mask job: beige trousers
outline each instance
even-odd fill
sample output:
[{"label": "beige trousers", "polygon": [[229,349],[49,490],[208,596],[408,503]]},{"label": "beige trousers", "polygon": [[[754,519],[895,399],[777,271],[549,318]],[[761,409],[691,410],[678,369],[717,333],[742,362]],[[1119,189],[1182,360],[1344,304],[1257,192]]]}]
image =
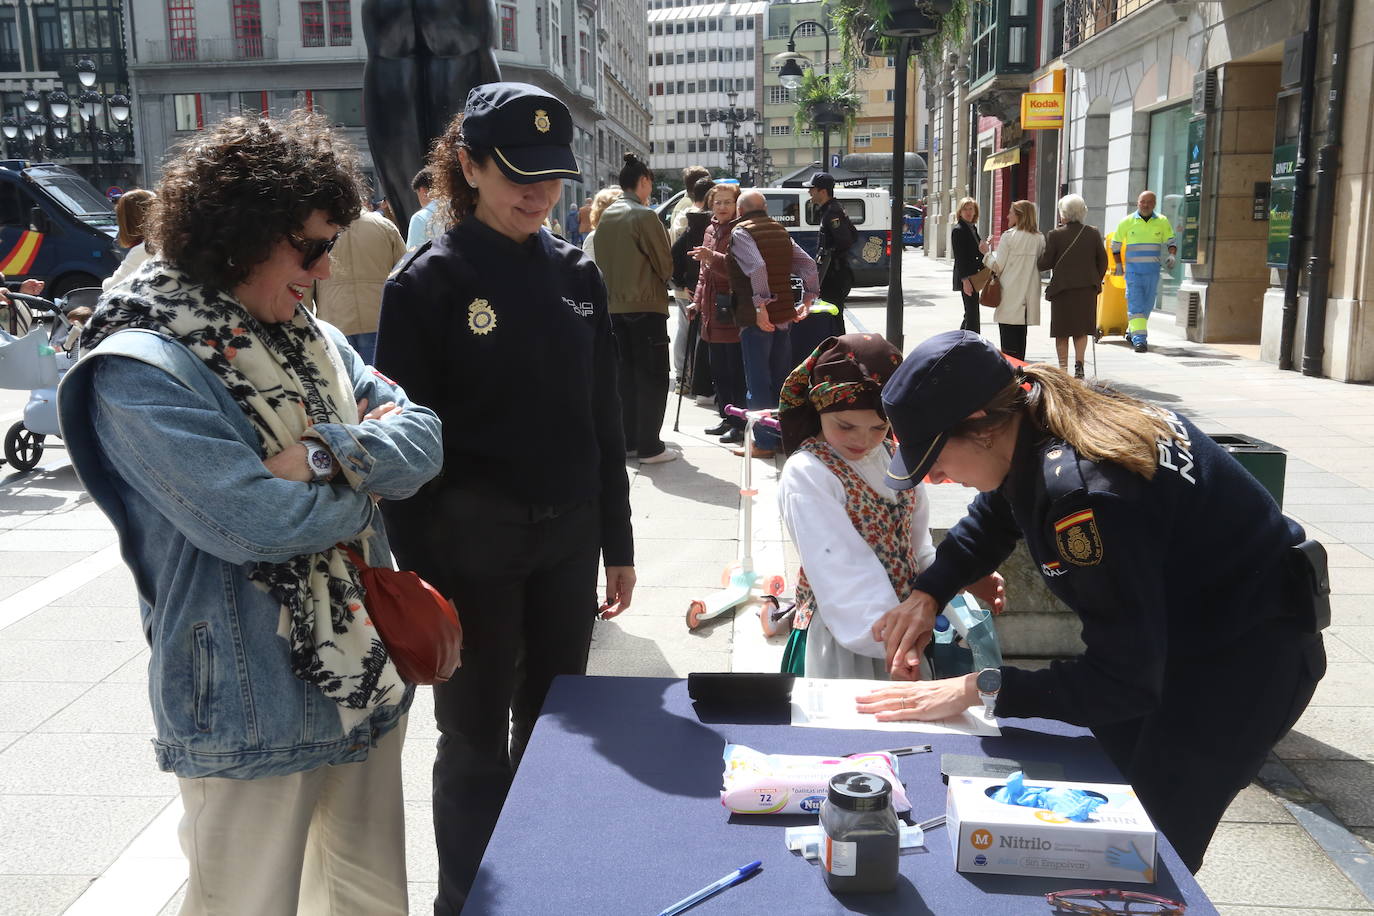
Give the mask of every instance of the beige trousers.
[{"label": "beige trousers", "polygon": [[179,780],[185,812],[177,833],[190,865],[190,879],[180,916],[404,916],[408,911],[401,770],[401,753],[406,723],[404,716],[364,761],[271,778],[244,780],[211,777]]}]

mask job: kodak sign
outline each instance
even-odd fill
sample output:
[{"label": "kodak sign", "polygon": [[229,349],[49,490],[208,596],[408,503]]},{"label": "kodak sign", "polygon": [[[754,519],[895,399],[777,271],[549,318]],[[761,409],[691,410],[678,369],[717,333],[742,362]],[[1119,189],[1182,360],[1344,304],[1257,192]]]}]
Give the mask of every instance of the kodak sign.
[{"label": "kodak sign", "polygon": [[1065,109],[1065,94],[1061,92],[1041,93],[1026,92],[1021,97],[1021,122],[1023,130],[1035,130],[1062,129]]}]

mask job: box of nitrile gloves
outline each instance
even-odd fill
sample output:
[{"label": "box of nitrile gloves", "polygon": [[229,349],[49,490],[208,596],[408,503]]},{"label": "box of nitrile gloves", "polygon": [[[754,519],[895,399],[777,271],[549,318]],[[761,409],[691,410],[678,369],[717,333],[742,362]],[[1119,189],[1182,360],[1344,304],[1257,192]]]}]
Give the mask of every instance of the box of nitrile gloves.
[{"label": "box of nitrile gloves", "polygon": [[993,874],[1153,883],[1156,863],[1156,830],[1129,785],[1081,783],[1033,779],[1034,787],[1077,789],[1104,800],[1084,821],[1073,821],[1052,811],[1003,803],[991,797],[1006,784],[1006,779],[951,776],[948,794],[948,827],[958,871],[971,874]]}]

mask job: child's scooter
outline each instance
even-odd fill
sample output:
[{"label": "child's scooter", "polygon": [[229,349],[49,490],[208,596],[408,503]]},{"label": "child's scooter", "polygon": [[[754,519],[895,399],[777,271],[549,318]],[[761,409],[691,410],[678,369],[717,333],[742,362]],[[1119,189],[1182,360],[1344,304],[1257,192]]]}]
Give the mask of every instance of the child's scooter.
[{"label": "child's scooter", "polygon": [[754,570],[752,554],[752,505],[757,492],[752,486],[752,429],[756,423],[775,430],[780,428],[770,409],[749,411],[728,405],[724,408],[726,415],[745,419],[744,452],[740,492],[741,496],[742,528],[739,560],[725,569],[722,579],[724,589],[705,599],[692,599],[686,614],[686,623],[689,629],[695,629],[704,622],[752,601],[754,587],[762,581],[763,590],[767,596],[780,596],[785,588],[785,578],[781,575],[762,576]]}]

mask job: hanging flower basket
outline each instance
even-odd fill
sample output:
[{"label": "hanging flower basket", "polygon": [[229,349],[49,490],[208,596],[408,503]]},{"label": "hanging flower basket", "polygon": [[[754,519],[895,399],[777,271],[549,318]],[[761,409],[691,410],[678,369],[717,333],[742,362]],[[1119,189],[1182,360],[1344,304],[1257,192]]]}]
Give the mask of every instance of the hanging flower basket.
[{"label": "hanging flower basket", "polygon": [[932,35],[939,32],[942,18],[952,6],[951,0],[887,0],[887,4],[889,16],[877,24],[884,34],[889,36],[913,38]]},{"label": "hanging flower basket", "polygon": [[813,109],[812,119],[815,125],[823,127],[827,126],[834,127],[843,124],[845,120],[845,112],[837,105],[830,103],[822,103],[816,105]]}]

